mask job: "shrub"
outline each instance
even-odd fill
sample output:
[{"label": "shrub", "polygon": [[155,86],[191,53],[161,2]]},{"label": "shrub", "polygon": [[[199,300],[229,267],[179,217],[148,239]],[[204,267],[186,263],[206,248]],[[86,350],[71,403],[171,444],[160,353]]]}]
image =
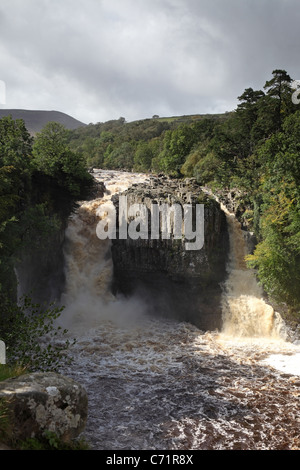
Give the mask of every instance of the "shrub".
[{"label": "shrub", "polygon": [[2,306],[2,317],[0,321],[0,338],[5,342],[7,350],[6,352],[8,365],[19,364],[20,367],[26,368],[32,371],[57,371],[60,365],[70,360],[65,353],[72,341],[63,339],[68,332],[57,325],[56,321],[59,317],[63,309],[52,304],[48,307],[33,303],[30,298],[25,296],[18,306],[1,294],[0,299]]}]

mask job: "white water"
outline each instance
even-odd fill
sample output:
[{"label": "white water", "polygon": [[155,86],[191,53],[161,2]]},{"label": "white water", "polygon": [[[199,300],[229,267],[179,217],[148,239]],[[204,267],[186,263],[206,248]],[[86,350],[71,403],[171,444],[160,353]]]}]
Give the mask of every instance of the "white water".
[{"label": "white water", "polygon": [[113,274],[109,240],[101,241],[96,237],[97,209],[102,203],[108,203],[111,195],[124,189],[133,183],[148,179],[145,175],[101,171],[95,176],[105,181],[109,193],[104,198],[83,204],[71,221],[67,230],[66,257],[67,288],[63,299],[66,306],[62,319],[63,324],[78,341],[71,351],[74,361],[70,368],[63,371],[85,385],[89,396],[89,418],[85,434],[94,449],[137,449],[259,449],[300,448],[298,430],[300,370],[299,363],[300,348],[285,341],[283,324],[279,316],[264,302],[253,275],[243,264],[244,244],[233,218],[227,214],[230,229],[231,253],[228,276],[224,291],[224,331],[203,333],[191,324],[147,316],[147,306],[139,299],[114,298],[110,293],[110,284]]},{"label": "white water", "polygon": [[245,239],[239,223],[232,214],[229,213],[225,206],[221,203],[221,208],[225,212],[229,231],[230,249],[228,268],[228,277],[224,287],[223,306],[223,334],[232,337],[240,337],[285,339],[286,335],[285,326],[279,314],[269,305],[263,300],[263,292],[256,280],[254,272],[246,267],[245,258],[247,254],[247,248]]}]

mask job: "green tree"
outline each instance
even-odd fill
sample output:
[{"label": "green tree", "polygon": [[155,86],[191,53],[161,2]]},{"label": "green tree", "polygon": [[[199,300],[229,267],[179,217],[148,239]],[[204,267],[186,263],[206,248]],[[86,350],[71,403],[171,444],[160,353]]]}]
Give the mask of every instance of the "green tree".
[{"label": "green tree", "polygon": [[259,230],[259,238],[260,242],[257,246],[253,255],[249,257],[249,264],[257,268],[259,277],[267,292],[277,299],[286,302],[295,309],[300,309],[300,293],[299,289],[300,281],[300,142],[300,112],[298,111],[287,118],[283,123],[281,132],[276,133],[260,148],[258,153],[261,163],[261,183],[258,191],[261,195]]},{"label": "green tree", "polygon": [[273,78],[265,83],[264,89],[268,90],[267,91],[267,95],[276,99],[277,103],[276,109],[278,114],[278,119],[281,125],[282,121],[286,116],[291,108],[291,84],[292,80],[288,73],[284,70],[277,69],[272,72]]},{"label": "green tree", "polygon": [[[113,149],[109,145],[108,150],[105,156],[104,161],[104,166],[107,168],[117,169],[132,170],[134,162],[135,143],[124,142],[120,145]],[[112,150],[109,152],[110,148]]]},{"label": "green tree", "polygon": [[155,147],[154,142],[154,138],[152,143],[152,141],[147,142],[143,141],[140,141],[137,146],[134,156],[134,168],[138,171],[144,171],[146,172],[150,170],[152,166],[152,160],[155,156]]},{"label": "green tree", "polygon": [[203,158],[199,160],[195,166],[194,171],[194,175],[197,181],[202,185],[209,184],[213,184],[217,180],[221,179],[221,173],[222,163],[216,156],[213,152],[209,152]]},{"label": "green tree", "polygon": [[18,223],[20,215],[29,202],[30,198],[31,184],[31,161],[32,139],[26,128],[23,120],[14,120],[9,116],[0,119],[0,226],[0,288],[13,297],[15,296],[16,282],[14,271],[14,255],[20,243],[20,236],[18,232]]},{"label": "green tree", "polygon": [[196,135],[192,127],[188,125],[184,124],[178,128],[173,131],[166,131],[163,142],[163,148],[161,153],[159,156],[161,170],[162,170],[171,175],[176,176],[180,176],[180,170],[191,150],[193,146],[197,141]]},{"label": "green tree", "polygon": [[79,154],[71,150],[68,144],[68,132],[60,123],[50,122],[37,135],[33,145],[33,165],[36,170],[45,175],[54,179],[57,185],[65,189],[73,198],[80,198],[88,193],[92,185],[93,180],[91,175],[88,172],[83,157]]},{"label": "green tree", "polygon": [[19,119],[13,120],[11,116],[0,119],[0,166],[12,166],[20,170],[28,169],[32,148],[32,144],[33,140],[26,128],[23,120]]},{"label": "green tree", "polygon": [[255,146],[257,142],[255,138],[255,134],[252,133],[252,129],[258,118],[259,106],[260,100],[262,100],[265,95],[263,91],[259,90],[255,91],[251,88],[247,88],[242,95],[238,97],[240,102],[237,107],[235,123],[236,127],[240,134],[240,140],[244,142],[244,149],[243,155],[246,156],[250,155],[254,150]]},{"label": "green tree", "polygon": [[292,102],[291,95],[291,86],[292,80],[288,73],[285,70],[277,69],[272,72],[273,78],[265,82],[264,88],[266,91],[266,97],[272,99],[266,100],[265,104],[266,108],[265,113],[268,112],[272,115],[273,119],[273,127],[272,131],[280,130],[283,120],[294,110],[296,110],[295,106]]},{"label": "green tree", "polygon": [[60,366],[64,363],[70,361],[66,354],[71,342],[65,338],[67,331],[62,329],[56,322],[63,310],[63,307],[58,307],[53,304],[47,307],[39,304],[33,303],[31,299],[26,296],[17,304],[7,299],[6,295],[0,294],[2,310],[2,314],[0,318],[0,337],[5,343],[7,350],[7,364],[12,365],[17,364],[32,371],[57,371]]}]

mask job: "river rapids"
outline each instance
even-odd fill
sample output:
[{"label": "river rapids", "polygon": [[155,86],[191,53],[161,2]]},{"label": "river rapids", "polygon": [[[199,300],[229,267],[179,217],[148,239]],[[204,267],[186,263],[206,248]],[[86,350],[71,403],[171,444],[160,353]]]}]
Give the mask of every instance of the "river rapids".
[{"label": "river rapids", "polygon": [[96,234],[97,210],[104,204],[110,204],[111,196],[122,191],[134,183],[147,181],[147,175],[101,170],[95,172],[95,177],[106,184],[106,193],[103,198],[83,203],[71,218],[66,233],[65,256],[67,286],[62,300],[65,306],[60,322],[77,341],[70,349],[71,365],[63,367],[61,372],[85,386],[89,400],[89,414],[84,436],[94,450],[300,450],[300,346],[286,340],[285,326],[279,315],[263,301],[261,293],[253,275],[244,265],[244,241],[236,221],[225,209],[230,233],[230,259],[228,265],[228,278],[224,286],[224,327],[222,331],[201,331],[192,324],[148,315],[146,306],[141,299],[114,297],[110,292],[113,270],[109,240],[99,240]]}]

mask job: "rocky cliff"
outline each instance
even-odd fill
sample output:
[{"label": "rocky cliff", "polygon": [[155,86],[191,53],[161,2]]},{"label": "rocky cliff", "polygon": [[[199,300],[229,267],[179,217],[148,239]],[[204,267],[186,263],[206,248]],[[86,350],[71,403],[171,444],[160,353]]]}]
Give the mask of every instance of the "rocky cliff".
[{"label": "rocky cliff", "polygon": [[[18,284],[18,296],[29,295],[35,303],[46,303],[55,302],[60,299],[65,287],[65,261],[64,257],[65,239],[65,231],[67,227],[70,214],[72,214],[72,209],[69,203],[65,205],[61,201],[61,207],[57,208],[53,211],[52,215],[58,222],[58,227],[31,244],[24,246],[19,254],[19,260],[15,267]],[[90,194],[89,199],[103,197],[105,188],[102,182],[95,182]],[[75,204],[73,211],[77,208]]]},{"label": "rocky cliff", "polygon": [[[120,226],[116,238],[112,242],[112,253],[114,268],[114,292],[126,295],[139,295],[148,303],[149,309],[153,312],[181,320],[192,322],[202,329],[212,329],[221,327],[221,284],[226,275],[226,264],[228,249],[228,236],[225,216],[218,203],[203,192],[198,184],[192,179],[180,181],[170,180],[165,177],[152,177],[149,185],[138,184],[131,187],[121,195],[126,196],[128,208],[134,204],[141,204],[146,207],[148,212],[155,204],[159,205],[166,204],[170,206],[179,205],[183,207],[188,204],[194,211],[193,228],[197,234],[197,221],[195,217],[196,205],[204,205],[204,243],[201,249],[188,250],[185,237],[176,239],[171,232],[170,238],[164,239],[161,224],[159,230],[159,236],[154,240],[150,233],[151,227],[151,214],[148,219],[149,237],[120,239]],[[120,198],[118,194],[113,200],[117,213],[117,220],[120,213]],[[130,222],[130,216],[126,222],[129,228]]]}]

